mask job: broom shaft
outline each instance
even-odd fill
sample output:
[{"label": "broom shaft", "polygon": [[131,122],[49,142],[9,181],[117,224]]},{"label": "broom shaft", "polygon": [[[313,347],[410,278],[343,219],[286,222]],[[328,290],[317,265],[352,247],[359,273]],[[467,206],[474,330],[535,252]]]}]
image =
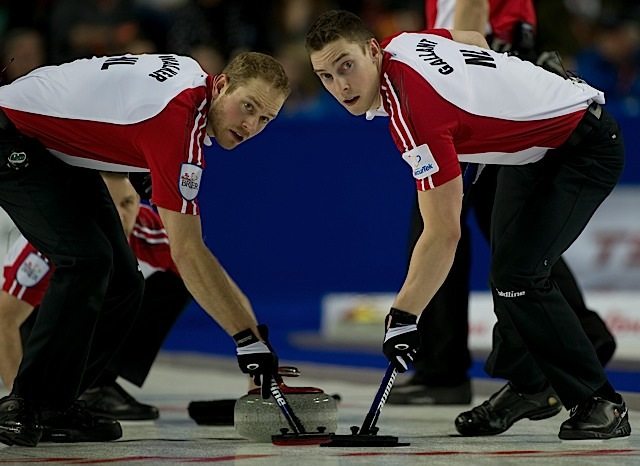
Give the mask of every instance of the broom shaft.
[{"label": "broom shaft", "polygon": [[383,378],[379,388],[375,396],[372,404],[364,420],[359,432],[359,435],[367,435],[372,433],[371,431],[375,426],[380,415],[380,413],[387,400],[387,398],[396,378],[397,371],[393,365],[389,364]]},{"label": "broom shaft", "polygon": [[290,404],[289,404],[281,390],[275,377],[271,377],[271,381],[270,390],[279,408],[292,429],[293,433],[297,434],[306,433],[306,431],[301,421],[295,414]]}]

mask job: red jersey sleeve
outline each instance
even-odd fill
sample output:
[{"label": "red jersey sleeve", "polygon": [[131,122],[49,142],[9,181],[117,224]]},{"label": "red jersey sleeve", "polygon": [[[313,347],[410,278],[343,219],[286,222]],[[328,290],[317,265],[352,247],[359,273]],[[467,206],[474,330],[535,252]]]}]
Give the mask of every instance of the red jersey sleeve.
[{"label": "red jersey sleeve", "polygon": [[152,187],[152,202],[156,205],[173,211],[195,215],[199,214],[197,199],[204,167],[203,147],[206,130],[208,105],[205,87],[199,87],[184,91],[176,97],[164,108],[162,112],[145,126],[139,140],[151,173]]},{"label": "red jersey sleeve", "polygon": [[3,274],[4,276],[3,291],[35,307],[39,306],[48,287],[53,268],[48,259],[36,250],[24,237],[20,236],[16,241],[7,254],[4,265]]},{"label": "red jersey sleeve", "polygon": [[134,228],[129,239],[130,245],[137,259],[145,279],[157,271],[170,271],[179,276],[177,268],[172,260],[168,237],[166,232],[157,213],[147,206],[142,205],[140,209]]},{"label": "red jersey sleeve", "polygon": [[462,173],[453,140],[453,134],[458,130],[457,126],[458,117],[456,107],[445,100],[414,70],[405,64],[391,60],[381,78],[381,85],[385,108],[390,117],[389,127],[392,137],[404,160],[410,165],[419,190],[423,191],[435,188],[453,179]]}]

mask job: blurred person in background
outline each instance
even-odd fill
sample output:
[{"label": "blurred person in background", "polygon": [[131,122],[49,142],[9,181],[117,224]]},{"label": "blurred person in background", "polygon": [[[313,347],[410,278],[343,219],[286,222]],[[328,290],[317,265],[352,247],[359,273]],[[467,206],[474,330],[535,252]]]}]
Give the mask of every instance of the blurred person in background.
[{"label": "blurred person in background", "polygon": [[9,83],[32,70],[45,64],[46,58],[46,51],[43,37],[37,30],[29,28],[16,28],[8,31],[3,37],[0,62],[4,72],[1,77],[0,84],[4,84]]},{"label": "blurred person in background", "polygon": [[[92,413],[121,420],[149,420],[158,418],[159,412],[156,407],[141,403],[123,389],[115,380],[119,376],[141,388],[167,334],[189,301],[190,296],[183,283],[171,258],[168,237],[157,214],[148,206],[140,204],[140,198],[125,174],[113,173],[102,173],[103,178],[119,214],[125,234],[141,268],[145,281],[144,295],[141,308],[133,327],[114,359],[103,373],[80,397]],[[22,356],[22,348],[29,336],[37,315],[37,310],[48,287],[54,268],[45,256],[35,249],[23,236],[14,243],[4,263],[4,285],[0,294],[0,376],[5,386],[11,390]]]},{"label": "blurred person in background", "polygon": [[[473,210],[478,227],[486,240],[490,243],[490,224],[499,166],[487,165],[482,167],[480,175],[474,180],[477,168],[469,163],[465,168],[466,184],[461,220],[461,235],[452,267],[446,279],[422,314],[418,327],[422,344],[414,360],[415,374],[405,383],[394,386],[388,399],[390,404],[469,404],[473,398],[468,371],[471,364],[471,356],[468,345],[468,319],[471,261],[471,234],[467,222],[469,211]],[[442,28],[458,30],[472,30],[486,35],[488,42],[494,50],[507,52],[534,61],[537,57],[535,42],[536,16],[532,0],[453,0],[447,1],[425,0],[425,8],[427,29]],[[614,337],[597,313],[588,309],[576,280],[565,261],[561,257],[552,269],[550,279],[556,283],[576,314],[594,347],[602,364],[606,365],[612,357],[616,346]],[[410,253],[423,230],[422,220],[417,202],[413,212],[410,236]],[[487,361],[487,372],[492,375],[505,369],[495,367],[496,362],[490,355]],[[495,328],[494,339],[499,340],[499,329]]]},{"label": "blurred person in background", "polygon": [[630,117],[640,117],[640,6],[634,9],[616,10],[612,9],[604,10],[597,21],[592,45],[576,54],[575,61],[575,69],[579,76],[605,92],[607,96],[607,105],[615,115]]},{"label": "blurred person in background", "polygon": [[269,21],[272,16],[274,2],[263,2],[257,3],[250,0],[190,0],[186,4],[180,7],[173,13],[172,23],[167,32],[167,50],[177,53],[186,54],[194,48],[204,45],[212,46],[219,50],[224,60],[228,60],[240,52],[250,50],[266,53],[272,53],[274,48],[269,39],[268,29],[273,26]]},{"label": "blurred person in background", "polygon": [[303,42],[288,42],[277,48],[274,57],[281,62],[290,80],[291,93],[285,104],[281,113],[283,118],[298,118],[317,121],[327,118],[340,117],[344,115],[339,105],[322,90],[308,65],[308,58]]},{"label": "blurred person in background", "polygon": [[54,63],[59,63],[82,57],[101,56],[127,53],[132,43],[141,38],[139,25],[134,9],[132,0],[59,0],[54,4],[51,16],[50,36],[51,44],[51,58]]},{"label": "blurred person in background", "polygon": [[0,32],[2,32],[2,26],[6,26],[7,29],[18,28],[34,28],[42,32],[47,31],[47,25],[52,5],[58,0],[21,0],[19,1],[6,1],[0,2]]},{"label": "blurred person in background", "polygon": [[150,40],[154,43],[157,50],[175,52],[175,50],[170,50],[167,45],[167,32],[171,26],[175,14],[178,9],[183,7],[192,0],[133,0],[135,15],[141,31],[142,35]]},{"label": "blurred person in background", "polygon": [[187,54],[195,59],[203,69],[203,70],[209,74],[219,74],[224,67],[225,60],[218,48],[210,44],[203,43],[194,45],[190,48]]},{"label": "blurred person in background", "polygon": [[371,27],[374,34],[379,37],[385,37],[394,33],[400,30],[420,30],[423,26],[423,0],[336,0],[336,8],[343,9],[354,13],[360,15],[365,23]]},{"label": "blurred person in background", "polygon": [[318,16],[321,12],[335,6],[335,1],[331,0],[273,0],[272,15],[271,21],[273,26],[270,29],[270,37],[269,42],[281,47],[298,42],[304,42],[304,38],[307,30],[314,18]]}]

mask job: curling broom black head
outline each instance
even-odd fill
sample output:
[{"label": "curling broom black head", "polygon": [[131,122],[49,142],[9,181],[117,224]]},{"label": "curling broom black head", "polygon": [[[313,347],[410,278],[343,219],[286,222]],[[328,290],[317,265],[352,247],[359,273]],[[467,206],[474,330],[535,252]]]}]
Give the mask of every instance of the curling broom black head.
[{"label": "curling broom black head", "polygon": [[304,433],[289,433],[287,429],[281,429],[282,434],[272,436],[272,444],[280,446],[289,446],[312,445],[317,445],[329,441],[333,434],[324,432],[320,427],[318,432]]},{"label": "curling broom black head", "polygon": [[225,426],[234,426],[234,410],[236,399],[219,399],[221,400],[199,401],[193,401],[189,403],[188,408],[189,415],[198,425]]},{"label": "curling broom black head", "polygon": [[380,436],[376,435],[332,435],[330,441],[325,443],[321,443],[320,446],[325,447],[350,447],[354,448],[373,447],[392,447],[407,446],[411,444],[407,443],[400,443],[398,437],[385,435]]}]

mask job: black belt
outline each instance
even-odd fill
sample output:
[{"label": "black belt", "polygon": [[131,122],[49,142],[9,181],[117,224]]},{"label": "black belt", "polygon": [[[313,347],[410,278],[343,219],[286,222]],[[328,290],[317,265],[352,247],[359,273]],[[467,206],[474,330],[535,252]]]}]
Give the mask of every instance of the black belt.
[{"label": "black belt", "polygon": [[587,109],[587,110],[575,129],[565,143],[566,145],[573,146],[580,144],[585,137],[592,131],[592,129],[598,125],[603,112],[602,106],[596,102],[592,102]]}]

